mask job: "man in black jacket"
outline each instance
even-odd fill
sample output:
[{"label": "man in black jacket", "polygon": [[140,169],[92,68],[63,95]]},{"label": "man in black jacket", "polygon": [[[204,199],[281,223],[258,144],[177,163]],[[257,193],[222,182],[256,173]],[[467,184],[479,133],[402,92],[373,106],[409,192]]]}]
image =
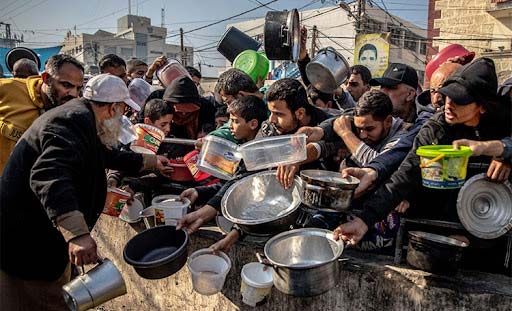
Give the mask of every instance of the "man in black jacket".
[{"label": "man in black jacket", "polygon": [[[456,73],[446,80],[439,92],[446,96],[445,109],[437,113],[427,121],[416,137],[412,148],[399,168],[363,205],[362,214],[351,221],[338,227],[334,234],[336,239],[340,237],[354,244],[358,243],[368,230],[368,225],[380,221],[404,199],[412,203],[408,213],[418,217],[450,221],[457,221],[456,202],[459,189],[447,190],[438,190],[422,187],[420,168],[420,160],[416,152],[419,147],[432,144],[441,145],[451,145],[454,140],[461,139],[468,139],[481,141],[501,139],[511,134],[510,106],[500,105],[496,98],[497,80],[493,60],[482,58],[460,68]],[[486,156],[470,157],[467,173],[467,178],[488,171],[489,166],[495,170],[508,169],[509,164],[493,161],[491,157]]]},{"label": "man in black jacket", "polygon": [[0,298],[3,310],[65,310],[60,287],[70,279],[70,262],[76,265],[91,264],[98,260],[96,244],[89,232],[93,228],[103,209],[106,196],[106,183],[105,168],[112,168],[134,173],[144,169],[164,168],[162,162],[166,161],[155,156],[120,152],[115,150],[121,125],[121,117],[127,105],[134,109],[139,107],[129,97],[128,89],[122,79],[109,74],[102,74],[91,79],[85,87],[84,98],[72,100],[69,104],[57,107],[38,118],[19,140],[7,164],[0,181]]}]

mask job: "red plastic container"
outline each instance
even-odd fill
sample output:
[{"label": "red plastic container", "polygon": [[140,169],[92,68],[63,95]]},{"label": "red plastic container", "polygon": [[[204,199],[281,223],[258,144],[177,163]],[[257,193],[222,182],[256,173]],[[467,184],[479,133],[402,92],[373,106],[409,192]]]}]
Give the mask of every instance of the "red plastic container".
[{"label": "red plastic container", "polygon": [[465,58],[465,62],[463,65],[472,61],[475,55],[475,53],[468,50],[459,44],[451,44],[439,51],[426,66],[425,74],[429,81],[434,71],[438,69],[439,66],[445,62],[450,58],[459,56],[463,56]]},{"label": "red plastic container", "polygon": [[201,171],[197,168],[196,164],[199,158],[199,152],[200,151],[194,150],[184,156],[184,160],[188,168],[190,173],[192,174],[195,181],[199,182],[211,177],[211,175],[202,171]]},{"label": "red plastic container", "polygon": [[183,160],[175,159],[171,159],[170,161],[169,159],[169,164],[174,170],[175,171],[170,174],[170,179],[174,181],[180,181],[185,182],[194,181],[194,178],[187,165]]}]

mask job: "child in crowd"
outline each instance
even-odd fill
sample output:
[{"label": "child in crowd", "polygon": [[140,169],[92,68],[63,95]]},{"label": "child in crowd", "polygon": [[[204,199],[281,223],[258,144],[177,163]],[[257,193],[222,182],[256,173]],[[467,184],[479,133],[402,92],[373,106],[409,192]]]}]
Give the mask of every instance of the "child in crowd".
[{"label": "child in crowd", "polygon": [[[220,203],[224,194],[231,185],[238,180],[256,172],[247,172],[242,160],[240,164],[235,177],[221,186],[217,185],[192,188],[186,190],[179,196],[182,198],[187,198],[193,203],[197,200],[204,201],[208,200],[206,205],[199,209],[183,217],[178,223],[178,228],[185,227],[190,231],[195,231],[202,225],[204,220],[213,219],[220,209]],[[263,121],[267,120],[267,109],[265,103],[258,97],[249,95],[240,98],[231,103],[228,109],[231,121],[230,126],[230,131],[233,136],[240,144],[254,139],[260,128]],[[212,247],[216,250],[227,250],[236,242],[240,235],[239,229],[235,228],[222,240],[216,243]]]},{"label": "child in crowd", "polygon": [[230,116],[227,110],[227,107],[225,106],[222,106],[218,107],[216,112],[215,115],[215,124],[217,130],[219,128],[230,120],[229,119]]}]

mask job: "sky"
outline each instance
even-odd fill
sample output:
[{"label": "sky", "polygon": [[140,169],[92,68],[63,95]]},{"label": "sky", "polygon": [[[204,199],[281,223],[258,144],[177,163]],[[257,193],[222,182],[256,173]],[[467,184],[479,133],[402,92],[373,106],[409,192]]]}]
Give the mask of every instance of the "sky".
[{"label": "sky", "polygon": [[[112,32],[116,32],[117,18],[128,14],[129,0],[69,0],[65,1],[49,0],[0,0],[0,22],[11,24],[11,31],[19,36],[23,34],[25,42],[23,46],[34,48],[51,46],[60,44],[68,30],[78,33],[93,33],[100,29]],[[168,30],[168,35],[178,33],[180,27],[187,31],[233,16],[260,6],[274,0],[174,0],[170,1],[156,0],[131,0],[131,14],[150,17],[153,25],[160,26],[161,22],[161,8],[165,8],[165,16],[164,23]],[[184,35],[185,45],[193,45],[196,50],[202,47],[208,47],[216,44],[225,31],[227,23],[234,23],[264,17],[267,11],[299,8],[303,7],[307,10],[335,5],[338,1],[332,0],[278,0],[272,3],[237,17],[203,29]],[[372,0],[381,7],[386,7],[391,13],[409,21],[425,29],[427,22],[428,0]],[[222,56],[213,49],[199,53],[195,53],[195,67],[201,61],[204,76],[217,76],[218,66],[225,64]],[[168,39],[167,43],[179,44],[179,35]],[[347,4],[353,2],[346,0]]]}]

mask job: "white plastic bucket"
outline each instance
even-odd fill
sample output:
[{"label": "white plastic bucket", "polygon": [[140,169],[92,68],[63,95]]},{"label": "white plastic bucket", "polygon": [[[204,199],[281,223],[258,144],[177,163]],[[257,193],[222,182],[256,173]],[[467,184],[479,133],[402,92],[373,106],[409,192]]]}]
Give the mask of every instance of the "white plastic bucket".
[{"label": "white plastic bucket", "polygon": [[270,296],[271,291],[273,284],[272,269],[258,262],[252,262],[243,266],[241,273],[241,280],[242,278],[241,287],[242,301],[246,304],[254,307],[261,304],[265,303]]},{"label": "white plastic bucket", "polygon": [[216,256],[211,249],[200,249],[190,255],[187,264],[189,270],[192,278],[193,289],[197,292],[203,295],[212,295],[222,290],[227,275],[231,267],[231,261],[225,253],[221,252]]}]

